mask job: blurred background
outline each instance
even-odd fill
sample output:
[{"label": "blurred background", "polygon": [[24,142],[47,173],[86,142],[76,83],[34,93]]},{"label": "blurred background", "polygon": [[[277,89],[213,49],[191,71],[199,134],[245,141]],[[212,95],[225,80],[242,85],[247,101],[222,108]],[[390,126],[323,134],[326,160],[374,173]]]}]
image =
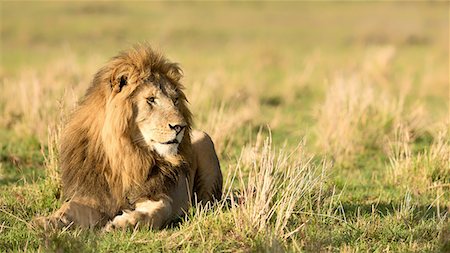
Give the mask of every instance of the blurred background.
[{"label": "blurred background", "polygon": [[[287,3],[212,3],[104,2],[82,3],[50,2],[1,2],[1,64],[0,73],[4,92],[0,104],[3,126],[14,127],[18,118],[25,118],[30,113],[40,114],[29,117],[44,117],[56,104],[56,99],[61,99],[69,93],[73,95],[68,104],[73,103],[88,85],[94,72],[119,51],[141,42],[147,42],[163,52],[172,60],[180,63],[185,73],[184,81],[188,93],[199,97],[192,100],[194,113],[201,119],[196,107],[201,105],[218,106],[222,103],[228,104],[230,99],[248,100],[254,93],[256,106],[265,105],[272,107],[296,108],[304,112],[311,109],[308,101],[323,95],[327,86],[337,74],[362,71],[370,72],[377,85],[387,86],[390,91],[412,93],[406,100],[421,100],[439,115],[446,114],[448,106],[448,65],[449,23],[447,3],[431,2],[415,3],[343,2],[339,3],[313,2]],[[296,121],[295,128],[302,129],[304,123]],[[25,108],[27,103],[33,108]]]},{"label": "blurred background", "polygon": [[[325,54],[331,52],[335,56],[337,50],[347,63],[351,58],[347,51],[355,53],[371,45],[393,45],[412,53],[411,57],[418,57],[426,48],[433,47],[444,57],[448,49],[448,12],[446,3],[427,2],[407,3],[346,2],[336,3],[316,3],[312,2],[296,3],[167,3],[136,2],[126,3],[119,2],[77,3],[55,2],[2,2],[2,71],[8,73],[13,72],[26,66],[42,66],[43,62],[60,58],[70,51],[82,60],[94,56],[114,55],[118,51],[138,42],[147,41],[165,51],[189,68],[192,62],[202,61],[214,67],[219,64],[247,64],[259,53],[278,54],[291,63],[299,63],[314,52]],[[197,56],[194,61],[192,54]],[[421,59],[410,58],[417,61]]]}]

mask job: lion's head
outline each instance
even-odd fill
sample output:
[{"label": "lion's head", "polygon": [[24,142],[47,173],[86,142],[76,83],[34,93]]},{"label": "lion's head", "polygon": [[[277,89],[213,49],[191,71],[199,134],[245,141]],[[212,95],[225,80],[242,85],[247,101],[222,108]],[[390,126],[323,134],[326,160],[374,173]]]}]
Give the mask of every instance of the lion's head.
[{"label": "lion's head", "polygon": [[[169,62],[153,51],[148,48],[139,47],[131,51],[124,53],[113,59],[112,64],[108,67],[111,87],[111,91],[107,104],[107,121],[127,120],[122,127],[130,131],[132,142],[142,148],[148,148],[169,160],[178,155],[179,147],[190,127],[191,116],[186,105],[186,98],[182,90],[182,86],[179,82],[181,75],[180,68],[175,64]],[[103,136],[105,142],[111,132],[106,129]]]},{"label": "lion's head", "polygon": [[132,138],[135,143],[144,147],[150,148],[163,157],[168,157],[177,155],[179,145],[183,139],[186,128],[188,124],[186,117],[182,114],[183,108],[182,103],[184,103],[185,99],[180,91],[178,86],[162,75],[156,73],[150,77],[150,79],[136,89],[132,96],[132,103],[136,111],[135,116],[133,119],[137,127]]},{"label": "lion's head", "polygon": [[[190,134],[191,128],[191,114],[187,106],[187,101],[180,80],[182,74],[178,65],[170,62],[161,55],[147,46],[138,46],[115,57],[95,75],[93,82],[85,97],[67,125],[61,144],[61,161],[63,186],[66,197],[72,197],[77,194],[87,196],[94,189],[93,185],[104,183],[109,191],[100,196],[95,192],[99,199],[109,195],[117,202],[123,201],[124,197],[137,189],[154,189],[170,187],[171,183],[175,183],[184,163],[188,163],[191,150]],[[85,177],[90,170],[94,170],[95,176]]]}]

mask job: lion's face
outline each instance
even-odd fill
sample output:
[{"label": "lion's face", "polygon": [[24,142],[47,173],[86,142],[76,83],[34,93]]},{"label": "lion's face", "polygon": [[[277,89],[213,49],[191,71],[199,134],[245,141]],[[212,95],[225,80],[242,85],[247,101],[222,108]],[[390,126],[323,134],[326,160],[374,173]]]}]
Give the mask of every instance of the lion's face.
[{"label": "lion's face", "polygon": [[172,156],[177,154],[179,145],[183,139],[187,123],[180,109],[180,104],[185,98],[180,93],[176,86],[162,76],[152,76],[151,80],[145,82],[137,87],[132,97],[133,103],[133,107],[135,114],[135,122],[138,130],[133,137],[133,142],[139,145],[147,146],[155,151],[163,157]]}]

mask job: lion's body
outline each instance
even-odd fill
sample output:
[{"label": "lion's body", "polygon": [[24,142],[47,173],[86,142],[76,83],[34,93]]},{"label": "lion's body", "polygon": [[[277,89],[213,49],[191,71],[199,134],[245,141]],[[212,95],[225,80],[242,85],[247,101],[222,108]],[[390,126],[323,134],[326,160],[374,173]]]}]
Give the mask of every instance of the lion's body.
[{"label": "lion's body", "polygon": [[83,227],[103,226],[109,221],[107,228],[124,227],[138,223],[147,224],[155,228],[159,228],[188,209],[191,200],[208,201],[221,198],[222,176],[212,141],[205,133],[191,130],[191,114],[186,105],[186,99],[179,81],[181,76],[179,67],[164,58],[147,47],[137,47],[114,58],[98,72],[84,98],[69,120],[62,134],[60,153],[60,161],[63,197],[67,200],[58,211],[41,222],[66,225],[72,222]]}]

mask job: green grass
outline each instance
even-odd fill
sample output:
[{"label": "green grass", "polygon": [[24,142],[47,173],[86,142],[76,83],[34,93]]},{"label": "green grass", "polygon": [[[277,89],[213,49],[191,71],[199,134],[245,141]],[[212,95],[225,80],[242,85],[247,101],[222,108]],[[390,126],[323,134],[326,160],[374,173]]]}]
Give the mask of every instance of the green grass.
[{"label": "green grass", "polygon": [[[133,251],[246,252],[250,251],[439,252],[450,252],[450,231],[449,98],[449,20],[447,3],[256,3],[115,3],[1,2],[0,122],[0,251],[127,252]],[[37,215],[48,215],[60,206],[55,149],[58,127],[88,86],[93,74],[113,55],[135,43],[145,41],[161,48],[170,59],[180,62],[185,74],[183,81],[197,128],[205,130],[214,138],[225,177],[241,173],[225,186],[246,201],[236,206],[219,206],[212,210],[193,209],[184,221],[161,231],[139,229],[106,234],[96,231],[69,230],[45,232],[31,228],[29,222]],[[273,184],[270,197],[260,200],[244,189],[254,189],[258,194],[262,182]],[[266,203],[275,211],[273,215],[252,213]],[[277,161],[289,154],[287,162],[268,166],[261,162],[272,157]],[[288,170],[293,167],[300,171],[301,164],[307,169],[296,179]],[[286,212],[289,202],[286,196],[296,196],[291,212]],[[265,171],[272,171],[267,179],[260,176]],[[277,222],[284,219],[288,222],[280,228]],[[301,189],[302,182],[310,186],[310,190]],[[282,182],[294,182],[289,188]],[[269,136],[271,144],[264,142]]]}]

